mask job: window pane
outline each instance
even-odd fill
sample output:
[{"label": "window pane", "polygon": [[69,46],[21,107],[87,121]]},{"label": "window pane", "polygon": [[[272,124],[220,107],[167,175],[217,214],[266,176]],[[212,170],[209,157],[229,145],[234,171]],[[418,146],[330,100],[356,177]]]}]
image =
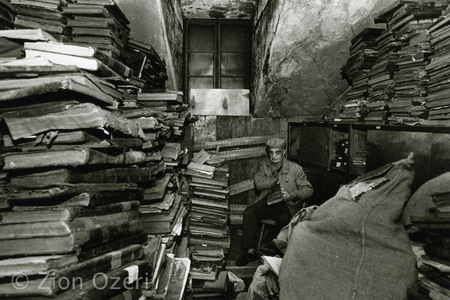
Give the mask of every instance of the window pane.
[{"label": "window pane", "polygon": [[224,76],[234,76],[232,75],[238,76],[242,76],[246,74],[246,54],[244,53],[222,53],[221,56],[221,75]]},{"label": "window pane", "polygon": [[191,89],[202,88],[206,88],[213,89],[214,87],[213,78],[206,78],[190,77],[189,80],[189,88]]},{"label": "window pane", "polygon": [[238,25],[230,25],[222,24],[221,29],[221,50],[246,50],[247,48],[246,26]]},{"label": "window pane", "polygon": [[189,25],[189,50],[208,50],[212,51],[214,48],[214,26],[208,25]]},{"label": "window pane", "polygon": [[224,89],[243,89],[247,88],[246,82],[246,78],[244,77],[231,77],[233,78],[227,77],[222,77],[221,80],[221,88]]},{"label": "window pane", "polygon": [[208,76],[212,76],[213,74],[213,53],[190,53],[189,56],[189,75]]}]

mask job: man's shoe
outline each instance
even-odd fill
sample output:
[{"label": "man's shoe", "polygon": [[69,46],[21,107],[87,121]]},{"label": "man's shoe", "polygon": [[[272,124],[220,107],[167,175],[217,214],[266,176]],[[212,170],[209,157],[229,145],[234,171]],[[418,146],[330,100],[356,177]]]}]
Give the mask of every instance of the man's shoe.
[{"label": "man's shoe", "polygon": [[257,260],[257,256],[256,253],[248,253],[248,252],[244,254],[235,262],[236,267],[237,266],[244,266],[253,261],[255,261]]}]

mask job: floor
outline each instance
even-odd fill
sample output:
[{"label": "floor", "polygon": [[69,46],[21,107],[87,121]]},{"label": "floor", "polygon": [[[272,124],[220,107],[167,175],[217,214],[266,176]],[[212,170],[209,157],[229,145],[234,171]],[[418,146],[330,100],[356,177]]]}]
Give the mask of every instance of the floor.
[{"label": "floor", "polygon": [[[245,266],[239,267],[234,265],[236,261],[242,253],[240,247],[240,242],[242,234],[242,225],[230,225],[231,243],[231,247],[227,256],[226,269],[245,281],[251,279],[258,266],[262,263],[260,260],[252,262]],[[263,239],[262,246],[259,252],[258,250],[258,255],[273,255],[275,252],[273,248],[274,246],[269,242],[274,238],[276,233],[274,229],[268,228],[265,232]]]}]

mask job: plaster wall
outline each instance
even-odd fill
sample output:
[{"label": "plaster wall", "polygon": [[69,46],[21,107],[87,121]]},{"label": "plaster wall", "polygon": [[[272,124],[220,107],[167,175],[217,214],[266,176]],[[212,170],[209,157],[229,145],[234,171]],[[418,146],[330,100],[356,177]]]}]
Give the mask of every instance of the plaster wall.
[{"label": "plaster wall", "polygon": [[182,89],[181,83],[182,73],[182,52],[183,22],[180,4],[178,0],[116,0],[118,5],[130,21],[130,38],[143,42],[152,46],[161,58],[165,60],[168,78],[166,85],[166,89],[178,90]]}]

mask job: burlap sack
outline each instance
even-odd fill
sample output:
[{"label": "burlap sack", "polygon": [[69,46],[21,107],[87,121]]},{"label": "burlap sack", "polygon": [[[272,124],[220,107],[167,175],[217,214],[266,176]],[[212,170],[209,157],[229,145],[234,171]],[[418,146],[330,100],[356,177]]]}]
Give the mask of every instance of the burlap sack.
[{"label": "burlap sack", "polygon": [[417,278],[415,265],[416,261],[407,235],[400,219],[404,204],[409,198],[414,174],[410,166],[412,159],[408,158],[378,169],[372,178],[367,175],[360,179],[369,182],[383,176],[388,179],[376,188],[365,192],[358,199],[353,199],[349,186],[343,186],[335,196],[320,206],[312,215],[310,221],[302,222],[296,226],[289,241],[280,271],[280,299],[406,299],[407,287],[415,283]]},{"label": "burlap sack", "polygon": [[411,225],[411,216],[427,218],[425,217],[432,217],[436,214],[430,211],[430,209],[436,207],[432,200],[431,194],[435,193],[446,192],[450,190],[450,172],[447,172],[440,175],[429,180],[422,185],[414,192],[405,206],[402,217],[402,219],[406,225]]}]

